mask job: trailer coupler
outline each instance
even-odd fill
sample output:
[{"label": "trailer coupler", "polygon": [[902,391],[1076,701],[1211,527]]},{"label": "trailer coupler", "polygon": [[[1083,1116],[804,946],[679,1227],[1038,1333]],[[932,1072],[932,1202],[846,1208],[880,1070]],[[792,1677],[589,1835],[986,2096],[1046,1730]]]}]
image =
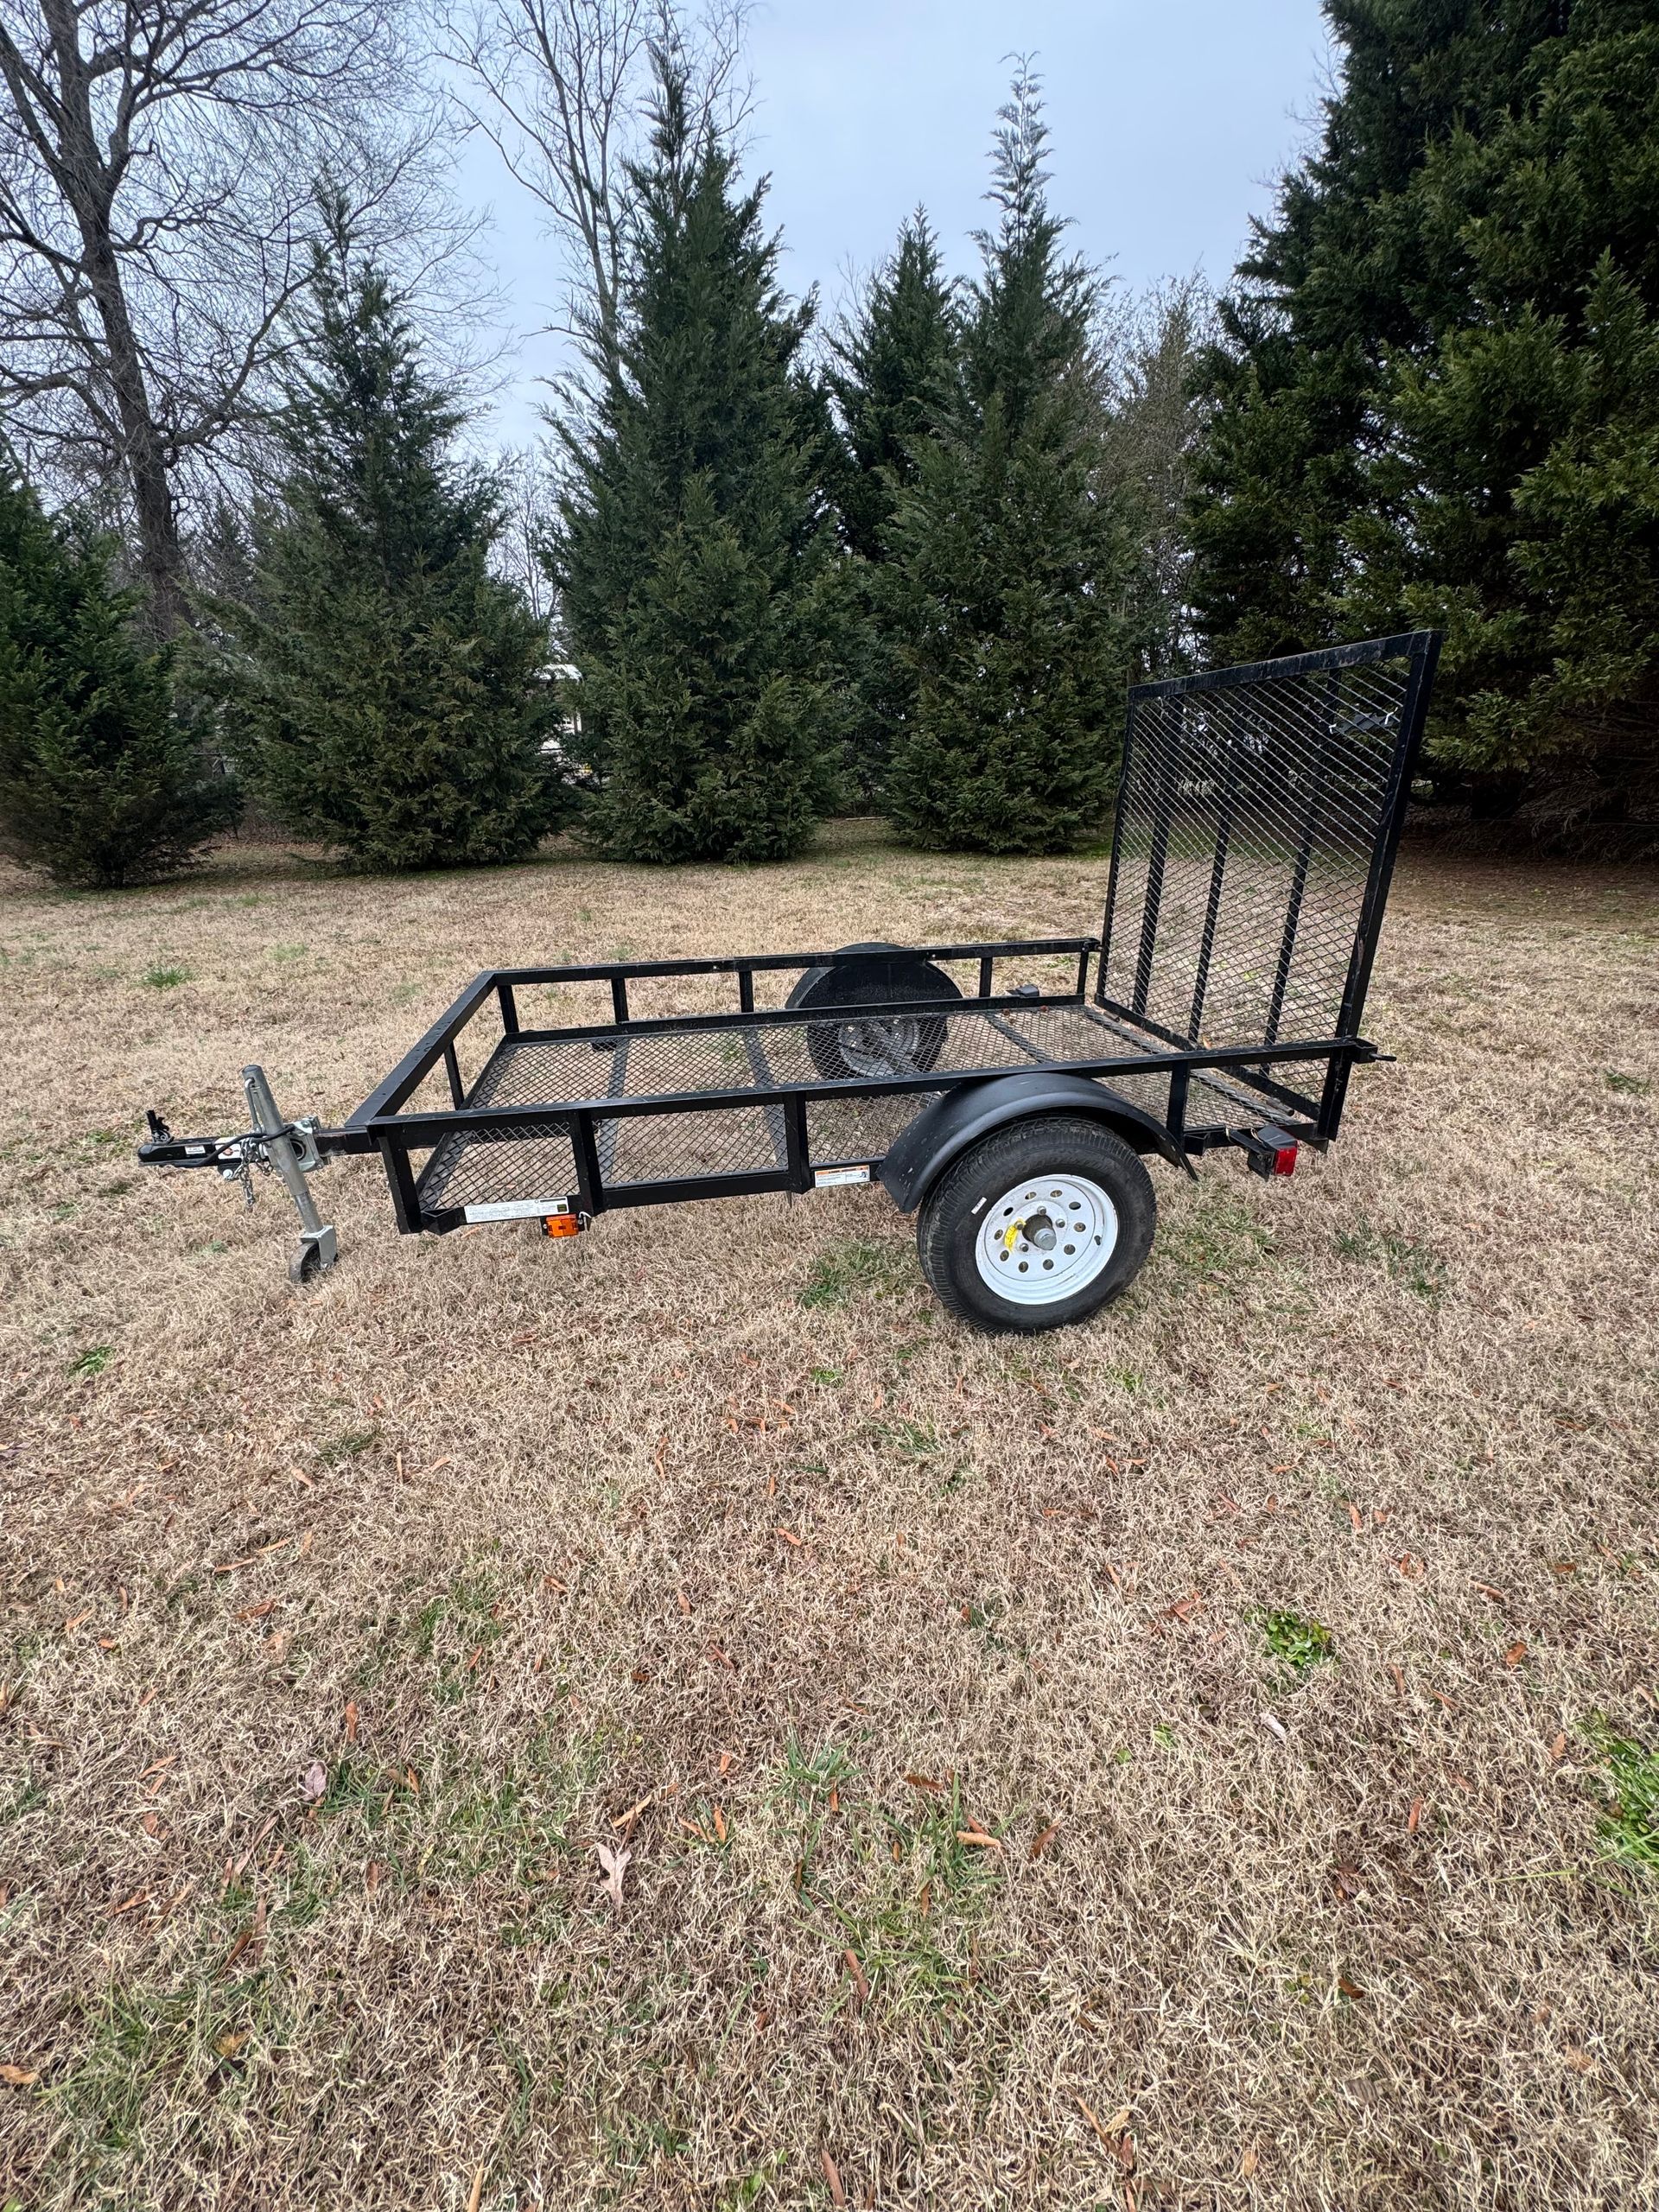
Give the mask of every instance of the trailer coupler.
[{"label": "trailer coupler", "polygon": [[146,1114],[151,1135],[137,1150],[143,1164],[179,1167],[213,1167],[226,1180],[240,1182],[249,1207],[254,1203],[253,1168],[276,1173],[292,1199],[301,1222],[300,1243],[289,1268],[289,1279],[297,1287],[333,1267],[339,1254],[334,1226],[323,1221],[305,1179],[328,1163],[318,1140],[318,1122],[312,1116],[290,1122],[282,1118],[263,1068],[251,1065],[242,1071],[243,1088],[253,1127],[243,1135],[226,1138],[176,1138],[153,1109]]}]

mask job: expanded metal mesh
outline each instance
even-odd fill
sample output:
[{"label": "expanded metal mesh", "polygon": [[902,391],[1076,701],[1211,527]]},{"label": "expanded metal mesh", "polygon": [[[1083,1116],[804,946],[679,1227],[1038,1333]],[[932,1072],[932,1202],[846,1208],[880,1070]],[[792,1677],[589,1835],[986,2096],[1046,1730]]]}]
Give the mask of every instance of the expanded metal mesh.
[{"label": "expanded metal mesh", "polygon": [[[759,1041],[776,1079],[822,1080],[804,1041],[804,1024],[607,1040],[599,1051],[588,1041],[506,1040],[475,1088],[469,1104],[549,1107],[690,1090],[753,1088],[747,1044]],[[594,1142],[602,1183],[611,1186],[782,1170],[787,1163],[785,1108],[760,1098],[751,1106],[594,1117]],[[565,1127],[542,1129],[514,1123],[486,1132],[457,1131],[438,1144],[418,1179],[419,1201],[427,1213],[493,1203],[575,1200],[579,1185],[572,1141]],[[1059,1067],[1157,1051],[1157,1041],[1076,1005],[987,1013],[967,1002],[943,1015],[946,1032],[936,1065],[942,1069]],[[809,1165],[878,1161],[938,1093],[932,1090],[885,1095],[850,1087],[846,1096],[810,1102],[806,1110]],[[1271,1104],[1224,1077],[1192,1077],[1187,1127],[1228,1126],[1260,1119]],[[1111,1076],[1110,1088],[1160,1121],[1168,1104],[1170,1074],[1129,1071]],[[1292,1082],[1299,1071],[1287,1065],[1281,1076]]]},{"label": "expanded metal mesh", "polygon": [[552,1210],[576,1195],[577,1179],[573,1148],[567,1132],[510,1126],[487,1132],[458,1131],[442,1139],[418,1179],[417,1192],[422,1209],[428,1213],[502,1201],[546,1201]]},{"label": "expanded metal mesh", "polygon": [[1317,1040],[1336,1035],[1356,950],[1368,881],[1395,800],[1413,696],[1414,645],[1396,640],[1397,651],[1354,664],[1132,694],[1101,994],[1193,1047]]},{"label": "expanded metal mesh", "polygon": [[[774,1024],[743,1024],[721,1030],[616,1033],[597,1039],[506,1039],[468,1097],[469,1106],[555,1106],[771,1089],[777,1085],[848,1079],[851,1072],[836,1056],[843,1018]],[[1154,1049],[1144,1038],[1106,1024],[1077,1005],[988,1011],[967,1000],[920,1008],[908,1032],[883,1023],[861,1024],[861,1046],[884,1053],[883,1072],[899,1077],[1076,1064]],[[834,1103],[838,1112],[889,1104],[886,1100],[855,1096]],[[781,1138],[781,1108],[757,1104],[766,1122],[768,1152],[774,1127]]]}]

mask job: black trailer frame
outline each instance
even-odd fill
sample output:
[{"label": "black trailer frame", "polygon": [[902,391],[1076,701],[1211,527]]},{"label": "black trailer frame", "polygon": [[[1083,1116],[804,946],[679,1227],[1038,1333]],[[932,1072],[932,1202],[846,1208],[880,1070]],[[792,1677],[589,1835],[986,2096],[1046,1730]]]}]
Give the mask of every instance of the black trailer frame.
[{"label": "black trailer frame", "polygon": [[[860,1021],[924,1020],[938,1046],[931,1058],[895,1057],[882,1072],[826,1077],[818,1041],[846,1017],[763,1001],[775,979],[855,969],[869,950],[491,969],[481,973],[339,1128],[290,1123],[308,1169],[334,1154],[377,1154],[385,1166],[399,1231],[445,1233],[467,1224],[781,1191],[879,1176],[892,1146],[930,1097],[1039,1071],[1103,1086],[1139,1146],[1181,1160],[1229,1142],[1330,1144],[1340,1127],[1351,1068],[1381,1055],[1359,1032],[1440,641],[1419,632],[1132,690],[1100,935],[906,947],[906,958],[968,971],[960,998],[906,996],[858,1006]],[[276,1129],[235,1140],[175,1140],[157,1122],[145,1160],[240,1173]],[[645,985],[722,976],[735,981],[734,1007],[641,1015]],[[593,994],[601,1018],[575,1023],[537,1021],[533,994]],[[1039,978],[1009,979],[1014,963],[1040,965]]]}]

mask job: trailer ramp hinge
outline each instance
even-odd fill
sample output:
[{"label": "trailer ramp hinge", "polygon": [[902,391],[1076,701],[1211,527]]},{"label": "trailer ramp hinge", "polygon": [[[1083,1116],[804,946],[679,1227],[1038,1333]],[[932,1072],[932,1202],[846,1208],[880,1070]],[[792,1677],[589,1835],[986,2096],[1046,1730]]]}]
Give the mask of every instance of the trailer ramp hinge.
[{"label": "trailer ramp hinge", "polygon": [[1228,1131],[1229,1141],[1244,1149],[1250,1171],[1266,1179],[1293,1175],[1296,1167],[1299,1148],[1299,1140],[1276,1125],[1266,1124],[1253,1129],[1236,1129]]}]

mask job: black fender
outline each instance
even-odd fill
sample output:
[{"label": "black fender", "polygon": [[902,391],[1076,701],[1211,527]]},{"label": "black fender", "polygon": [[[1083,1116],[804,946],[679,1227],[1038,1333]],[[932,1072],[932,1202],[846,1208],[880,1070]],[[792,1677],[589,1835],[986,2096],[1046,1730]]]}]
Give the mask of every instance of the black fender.
[{"label": "black fender", "polygon": [[912,1212],[946,1166],[976,1141],[1010,1122],[1046,1115],[1068,1114],[1101,1120],[1139,1153],[1156,1152],[1192,1175],[1185,1152],[1162,1123],[1096,1079],[1032,1070],[958,1086],[939,1096],[905,1128],[880,1166],[878,1178],[902,1213]]}]

